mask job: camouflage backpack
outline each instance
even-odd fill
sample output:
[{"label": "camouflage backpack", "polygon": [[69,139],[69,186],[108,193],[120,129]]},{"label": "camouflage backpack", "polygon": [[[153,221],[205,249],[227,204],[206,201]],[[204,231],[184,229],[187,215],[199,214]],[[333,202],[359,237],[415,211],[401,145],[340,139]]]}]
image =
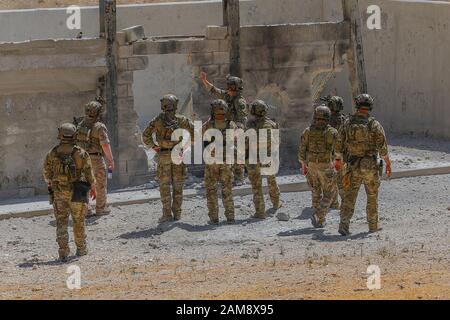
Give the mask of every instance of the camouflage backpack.
[{"label": "camouflage backpack", "polygon": [[79,180],[80,174],[80,170],[81,164],[77,164],[74,156],[76,152],[80,150],[80,147],[74,146],[71,153],[67,153],[59,152],[56,146],[52,151],[54,158],[52,165],[54,174],[52,180],[56,181],[60,184],[67,185]]},{"label": "camouflage backpack", "polygon": [[309,132],[308,158],[308,162],[326,163],[331,161],[333,151],[332,146],[327,141],[328,136],[330,132],[330,125],[324,128],[316,128],[313,126],[311,126]]},{"label": "camouflage backpack", "polygon": [[351,116],[346,125],[345,128],[347,139],[346,149],[350,156],[363,157],[376,155],[376,149],[373,142],[372,136],[373,126],[375,119],[372,117],[366,118],[354,116]]}]

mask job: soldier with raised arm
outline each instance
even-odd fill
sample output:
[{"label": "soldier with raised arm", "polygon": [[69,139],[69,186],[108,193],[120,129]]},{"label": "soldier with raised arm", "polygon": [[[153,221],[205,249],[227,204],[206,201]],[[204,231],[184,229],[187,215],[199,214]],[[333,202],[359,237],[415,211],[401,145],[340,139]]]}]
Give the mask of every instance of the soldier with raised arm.
[{"label": "soldier with raised arm", "polygon": [[[234,122],[238,128],[245,130],[248,116],[248,108],[247,103],[242,94],[243,90],[243,81],[241,78],[232,76],[227,76],[227,89],[223,90],[216,87],[207,80],[205,72],[201,72],[200,77],[206,89],[211,94],[218,99],[224,100],[228,106],[227,119]],[[244,180],[244,166],[236,163],[233,168],[235,183],[242,184]]]}]

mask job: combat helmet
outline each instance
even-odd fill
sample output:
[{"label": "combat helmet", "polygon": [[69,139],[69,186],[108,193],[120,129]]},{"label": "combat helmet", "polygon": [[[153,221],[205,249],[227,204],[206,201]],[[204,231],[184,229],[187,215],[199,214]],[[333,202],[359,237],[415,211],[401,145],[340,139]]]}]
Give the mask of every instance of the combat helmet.
[{"label": "combat helmet", "polygon": [[372,110],[373,109],[374,99],[371,95],[365,93],[359,95],[355,98],[356,108],[358,109],[362,107],[366,107],[370,110]]},{"label": "combat helmet", "polygon": [[101,113],[102,109],[102,105],[99,101],[95,100],[91,101],[85,105],[85,114],[87,118],[94,119],[98,118],[98,117]]},{"label": "combat helmet", "polygon": [[71,141],[75,139],[76,131],[76,126],[70,123],[63,123],[58,129],[58,139],[62,141]]},{"label": "combat helmet", "polygon": [[161,103],[161,107],[162,111],[176,111],[177,109],[179,99],[173,94],[166,94],[160,99]]},{"label": "combat helmet", "polygon": [[226,80],[227,82],[227,87],[235,90],[241,92],[239,91],[243,91],[243,81],[241,78],[229,75],[228,75]]},{"label": "combat helmet", "polygon": [[267,115],[268,107],[266,103],[264,101],[260,100],[255,100],[251,105],[250,113],[255,116],[258,117],[263,117]]},{"label": "combat helmet", "polygon": [[227,114],[228,110],[228,106],[226,102],[224,100],[220,99],[215,99],[217,100],[213,100],[211,104],[211,116],[214,118],[219,115],[220,116],[221,115],[225,116]]},{"label": "combat helmet", "polygon": [[314,121],[323,120],[329,122],[331,117],[331,112],[329,108],[325,105],[320,105],[315,108],[313,116]]},{"label": "combat helmet", "polygon": [[344,108],[344,101],[342,97],[338,96],[333,96],[329,98],[327,105],[330,110],[334,112],[339,112],[343,110]]}]

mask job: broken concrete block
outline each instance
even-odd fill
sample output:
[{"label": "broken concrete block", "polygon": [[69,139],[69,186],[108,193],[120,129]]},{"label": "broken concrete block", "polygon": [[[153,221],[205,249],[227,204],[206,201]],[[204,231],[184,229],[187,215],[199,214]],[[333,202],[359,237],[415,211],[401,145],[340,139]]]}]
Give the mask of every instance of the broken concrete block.
[{"label": "broken concrete block", "polygon": [[135,42],[139,40],[145,40],[146,38],[143,26],[140,25],[136,26],[135,26],[121,30],[125,33],[125,38],[127,43],[131,43]]},{"label": "broken concrete block", "polygon": [[207,26],[206,31],[206,38],[208,39],[219,40],[227,38],[228,34],[228,28],[224,26]]},{"label": "broken concrete block", "polygon": [[282,212],[278,212],[276,218],[280,221],[289,221],[290,219],[290,215],[288,213]]}]

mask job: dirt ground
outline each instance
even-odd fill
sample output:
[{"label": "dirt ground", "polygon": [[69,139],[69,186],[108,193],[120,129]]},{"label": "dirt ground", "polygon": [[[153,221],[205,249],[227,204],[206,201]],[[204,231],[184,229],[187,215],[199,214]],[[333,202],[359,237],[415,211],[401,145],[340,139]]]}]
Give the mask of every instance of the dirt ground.
[{"label": "dirt ground", "polygon": [[[44,8],[63,7],[67,7],[72,5],[89,6],[98,6],[99,0],[0,0],[0,9],[21,9]],[[117,0],[117,5],[130,4],[154,3],[163,2],[179,2],[184,0]]]},{"label": "dirt ground", "polygon": [[[184,200],[184,215],[182,221],[158,225],[157,220],[161,212],[160,202],[114,208],[109,216],[88,220],[88,239],[90,254],[82,258],[74,258],[65,265],[56,262],[55,223],[51,216],[0,221],[0,299],[106,299],[301,299],[450,299],[450,222],[449,175],[383,181],[380,196],[380,221],[383,231],[368,235],[364,209],[365,197],[361,192],[351,227],[351,237],[342,237],[337,232],[339,216],[337,211],[330,211],[325,229],[312,229],[310,221],[310,196],[309,192],[282,194],[283,206],[280,211],[290,214],[290,221],[280,221],[273,215],[265,221],[258,221],[248,218],[253,212],[251,197],[236,197],[237,221],[235,225],[221,224],[217,226],[208,225],[205,199],[200,197]],[[66,285],[67,269],[71,264],[81,267],[81,290],[69,290]],[[367,290],[367,269],[369,265],[378,265],[381,271],[381,290]]]}]

